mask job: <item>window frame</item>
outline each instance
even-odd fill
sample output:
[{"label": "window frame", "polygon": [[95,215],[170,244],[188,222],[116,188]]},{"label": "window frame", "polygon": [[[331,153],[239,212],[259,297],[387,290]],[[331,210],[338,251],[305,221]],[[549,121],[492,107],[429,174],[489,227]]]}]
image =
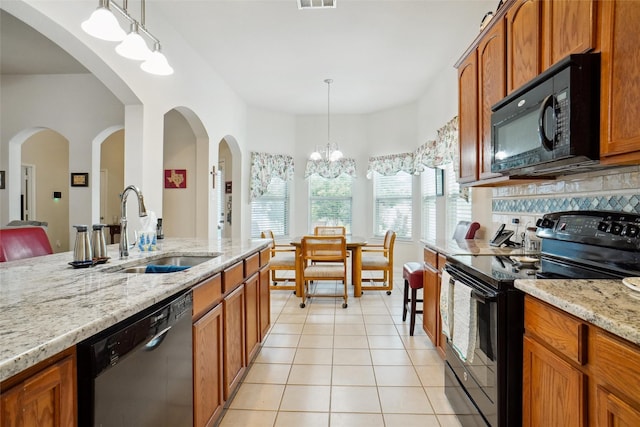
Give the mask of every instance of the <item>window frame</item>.
[{"label": "window frame", "polygon": [[[372,179],[372,228],[373,236],[377,238],[383,238],[388,228],[392,229],[396,232],[397,240],[402,240],[409,241],[413,239],[414,232],[414,211],[415,207],[414,200],[414,176],[406,172],[401,171],[394,175],[387,176],[374,172]],[[408,235],[403,232],[403,230],[395,226],[386,227],[379,217],[379,201],[390,201],[392,200],[403,200],[409,202],[409,208],[407,211],[409,216],[406,222],[408,225],[409,231]],[[378,196],[377,191],[380,180],[392,179],[396,180],[401,173],[404,179],[408,179],[408,186],[409,194],[400,196]]]},{"label": "window frame", "polygon": [[[315,174],[307,178],[308,198],[308,209],[307,228],[309,233],[313,233],[315,226],[332,225],[345,226],[347,235],[352,235],[353,219],[353,198],[354,178],[346,174],[342,174],[336,178],[325,178]],[[326,223],[314,222],[313,214],[314,210],[313,205],[314,201],[331,201],[336,202],[343,201],[348,202],[349,219],[347,223]],[[334,181],[340,179],[349,180],[349,196],[313,196],[315,180],[324,180],[324,182]]]}]

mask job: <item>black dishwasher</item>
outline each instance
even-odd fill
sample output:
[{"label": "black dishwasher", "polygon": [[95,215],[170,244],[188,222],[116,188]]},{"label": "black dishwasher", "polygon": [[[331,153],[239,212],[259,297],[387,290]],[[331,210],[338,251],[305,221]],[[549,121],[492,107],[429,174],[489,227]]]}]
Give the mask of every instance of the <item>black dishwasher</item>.
[{"label": "black dishwasher", "polygon": [[192,295],[190,291],[174,296],[147,309],[78,344],[77,350],[78,364],[78,413],[80,426],[113,427],[144,427],[148,426],[189,427],[193,425],[192,348]]}]

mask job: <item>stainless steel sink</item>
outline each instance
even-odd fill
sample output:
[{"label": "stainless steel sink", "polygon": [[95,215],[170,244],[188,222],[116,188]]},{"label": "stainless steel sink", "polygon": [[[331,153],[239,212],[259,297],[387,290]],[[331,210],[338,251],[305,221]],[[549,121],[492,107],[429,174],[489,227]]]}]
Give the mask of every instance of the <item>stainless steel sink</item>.
[{"label": "stainless steel sink", "polygon": [[148,265],[171,266],[184,266],[191,267],[213,259],[220,255],[216,254],[214,255],[206,255],[202,256],[190,255],[180,255],[164,256],[156,258],[142,260],[138,263],[131,264],[125,267],[106,270],[104,271],[123,273],[146,273],[146,269]]}]

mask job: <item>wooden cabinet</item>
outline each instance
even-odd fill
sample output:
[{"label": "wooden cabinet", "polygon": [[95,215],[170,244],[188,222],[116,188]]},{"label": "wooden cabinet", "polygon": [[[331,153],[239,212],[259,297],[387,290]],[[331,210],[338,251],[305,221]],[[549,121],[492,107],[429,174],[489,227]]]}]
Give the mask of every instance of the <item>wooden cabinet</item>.
[{"label": "wooden cabinet", "polygon": [[507,90],[509,94],[538,75],[541,71],[541,0],[517,0],[509,9],[506,14],[507,30]]},{"label": "wooden cabinet", "polygon": [[588,52],[596,47],[596,6],[594,1],[590,0],[573,1],[569,0],[545,0],[542,4],[543,17],[542,48],[542,70],[546,69],[570,54]]},{"label": "wooden cabinet", "polygon": [[31,368],[21,374],[2,383],[0,399],[0,424],[4,427],[72,427],[77,425],[76,390],[76,370],[75,351],[70,349]]},{"label": "wooden cabinet", "polygon": [[525,335],[523,341],[523,426],[553,425],[562,426],[640,426],[640,347],[534,298],[528,295],[525,299]]},{"label": "wooden cabinet", "polygon": [[441,272],[444,267],[446,261],[446,257],[429,248],[424,248],[423,301],[423,329],[433,344],[438,350],[441,357],[444,358],[444,352],[445,338],[442,334],[440,311]]},{"label": "wooden cabinet", "polygon": [[479,137],[478,145],[479,157],[479,179],[485,179],[500,176],[500,174],[491,172],[491,160],[492,156],[491,141],[491,107],[506,96],[505,45],[505,22],[500,19],[481,40],[478,47],[478,96],[479,108],[478,115]]},{"label": "wooden cabinet", "polygon": [[[497,14],[456,65],[458,69],[459,135],[459,183],[475,185],[507,185],[521,178],[512,178],[491,172],[491,107],[505,97],[569,54],[585,52],[596,49],[597,9],[595,0],[516,0],[507,3]],[[634,21],[629,17],[629,23]]]},{"label": "wooden cabinet", "polygon": [[212,426],[220,415],[224,404],[223,388],[223,325],[222,282],[220,273],[205,280],[193,288],[193,377],[194,403],[194,427]]},{"label": "wooden cabinet", "polygon": [[251,361],[257,350],[261,335],[260,324],[260,296],[259,277],[258,273],[255,273],[246,280],[244,285],[245,289],[245,347],[246,353],[245,357],[247,362]]},{"label": "wooden cabinet", "polygon": [[523,350],[523,426],[530,427],[554,425],[568,427],[575,427],[584,426],[584,419],[586,399],[585,376],[582,372],[535,340],[525,336]]},{"label": "wooden cabinet", "polygon": [[473,51],[458,67],[458,86],[459,130],[459,170],[458,183],[464,183],[472,182],[478,180],[478,107],[477,52]]},{"label": "wooden cabinet", "polygon": [[241,379],[246,366],[245,341],[245,290],[244,285],[240,285],[234,291],[224,298],[223,303],[224,320],[223,325],[224,347],[224,357],[223,361],[224,379],[223,387],[225,400],[229,398]]},{"label": "wooden cabinet", "polygon": [[638,58],[638,46],[640,46],[640,33],[637,26],[640,21],[640,1],[609,0],[599,2],[601,21],[600,33],[601,45],[601,106],[600,139],[601,162],[611,164],[636,164],[640,162],[640,93],[640,62]]},{"label": "wooden cabinet", "polygon": [[271,311],[270,304],[270,294],[269,271],[268,265],[262,267],[259,273],[259,291],[260,299],[259,303],[260,331],[260,340],[263,341],[270,327],[270,315]]},{"label": "wooden cabinet", "polygon": [[423,297],[424,301],[423,314],[423,327],[427,335],[434,345],[437,346],[439,329],[439,312],[438,308],[439,304],[439,288],[438,271],[430,265],[425,262],[423,277]]},{"label": "wooden cabinet", "polygon": [[194,427],[213,426],[222,410],[224,402],[223,391],[223,304],[218,304],[193,324],[193,336],[194,358],[193,362],[194,380]]}]

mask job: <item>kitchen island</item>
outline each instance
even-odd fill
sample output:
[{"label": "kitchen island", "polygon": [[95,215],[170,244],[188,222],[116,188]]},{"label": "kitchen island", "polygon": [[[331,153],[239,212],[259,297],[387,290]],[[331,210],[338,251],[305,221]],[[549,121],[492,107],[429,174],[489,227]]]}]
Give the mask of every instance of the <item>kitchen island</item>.
[{"label": "kitchen island", "polygon": [[[199,283],[217,273],[268,247],[270,242],[266,240],[248,240],[239,242],[228,240],[216,241],[182,238],[163,239],[159,251],[141,253],[134,249],[127,259],[118,259],[118,245],[108,245],[109,261],[105,264],[82,269],[74,269],[68,263],[73,260],[73,252],[68,252],[0,264],[0,382],[20,372],[137,313],[150,306]],[[183,271],[166,274],[131,274],[113,271],[162,254],[167,255],[181,255],[216,256],[212,259]]]}]

